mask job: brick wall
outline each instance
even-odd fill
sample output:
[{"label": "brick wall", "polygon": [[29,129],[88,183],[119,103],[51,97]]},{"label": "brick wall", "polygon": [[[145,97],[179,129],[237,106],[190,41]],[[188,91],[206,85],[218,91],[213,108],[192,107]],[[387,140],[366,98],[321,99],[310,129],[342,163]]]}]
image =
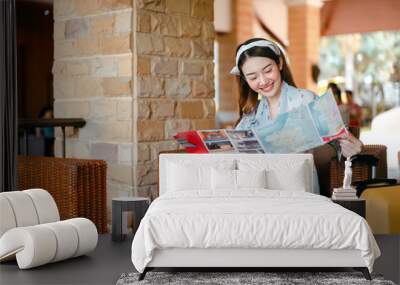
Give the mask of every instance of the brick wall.
[{"label": "brick wall", "polygon": [[[54,101],[55,118],[82,117],[88,122],[84,128],[67,132],[67,157],[105,159],[108,164],[107,190],[108,211],[110,215],[111,199],[116,196],[140,195],[154,197],[158,195],[158,152],[179,148],[172,137],[176,132],[191,129],[214,128],[215,116],[213,73],[213,43],[214,37],[212,0],[54,0]],[[56,144],[56,153],[60,155],[61,140],[59,132]]]},{"label": "brick wall", "polygon": [[[219,120],[223,126],[232,122],[231,116],[238,117],[238,87],[236,77],[230,74],[230,71],[235,64],[235,59],[236,49],[238,45],[237,33],[237,24],[232,24],[232,30],[228,33],[216,33],[216,40],[218,43],[218,58],[219,90],[219,105],[218,116]],[[233,0],[231,7],[231,20],[237,19],[237,8],[236,1]]]},{"label": "brick wall", "polygon": [[253,0],[235,0],[236,15],[239,15],[235,19],[236,30],[237,38],[237,43],[241,43],[254,36],[254,28],[255,16]]},{"label": "brick wall", "polygon": [[233,123],[238,119],[238,99],[239,98],[238,87],[236,76],[231,75],[230,71],[235,64],[236,49],[239,44],[250,38],[254,37],[254,30],[256,22],[254,10],[253,0],[232,0],[231,10],[232,26],[232,30],[228,33],[220,33],[216,35],[216,41],[218,42],[219,52],[218,56],[219,62],[219,108],[217,116],[221,127],[233,127]]},{"label": "brick wall", "polygon": [[215,124],[215,114],[213,72],[213,42],[214,38],[213,15],[213,0],[182,0],[148,1],[137,1],[137,24],[136,28],[137,58],[137,80],[138,84],[137,103],[137,133],[138,161],[136,166],[138,195],[155,197],[158,193],[157,187],[158,173],[158,153],[162,151],[178,149],[172,137],[176,132],[191,129],[202,129],[213,128]]}]

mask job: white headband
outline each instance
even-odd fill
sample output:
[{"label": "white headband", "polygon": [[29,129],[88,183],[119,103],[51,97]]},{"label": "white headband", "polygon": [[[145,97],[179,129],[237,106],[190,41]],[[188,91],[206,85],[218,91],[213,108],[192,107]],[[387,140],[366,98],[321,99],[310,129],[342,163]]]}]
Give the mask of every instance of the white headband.
[{"label": "white headband", "polygon": [[280,54],[280,50],[276,44],[271,41],[265,40],[259,40],[250,43],[246,45],[242,45],[237,52],[236,57],[236,65],[231,69],[230,74],[239,76],[240,72],[238,67],[238,63],[239,59],[243,52],[253,47],[269,47],[273,52],[279,56]]}]

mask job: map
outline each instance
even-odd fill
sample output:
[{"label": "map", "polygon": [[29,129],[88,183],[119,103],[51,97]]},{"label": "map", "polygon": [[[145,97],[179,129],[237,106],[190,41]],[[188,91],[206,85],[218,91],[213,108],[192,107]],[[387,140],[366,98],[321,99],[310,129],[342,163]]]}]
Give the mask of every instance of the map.
[{"label": "map", "polygon": [[343,122],[338,108],[332,94],[328,92],[306,105],[293,109],[289,112],[278,115],[275,120],[249,130],[220,129],[206,130],[195,130],[178,133],[173,137],[190,153],[203,153],[226,152],[251,153],[293,153],[302,152],[317,147],[347,134],[347,131]]},{"label": "map", "polygon": [[296,108],[289,112],[278,115],[276,119],[269,123],[253,128],[253,131],[260,142],[263,148],[266,153],[291,153],[302,152],[317,147],[340,137],[347,133],[346,129],[341,117],[340,112],[331,93],[327,92],[307,105]]},{"label": "map", "polygon": [[316,127],[318,130],[319,134],[324,142],[328,142],[333,140],[337,138],[346,133],[345,126],[335,100],[331,93],[325,93],[325,94],[313,101],[308,104],[308,107]]}]

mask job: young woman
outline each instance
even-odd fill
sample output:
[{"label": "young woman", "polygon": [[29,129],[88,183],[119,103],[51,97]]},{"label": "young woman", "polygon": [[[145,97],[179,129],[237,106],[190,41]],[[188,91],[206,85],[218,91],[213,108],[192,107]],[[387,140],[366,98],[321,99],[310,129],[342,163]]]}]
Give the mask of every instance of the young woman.
[{"label": "young woman", "polygon": [[[273,42],[262,38],[254,38],[245,42],[238,47],[236,54],[236,66],[231,70],[231,74],[237,75],[239,78],[240,99],[239,97],[239,119],[236,125],[236,129],[241,130],[249,129],[275,119],[281,113],[287,112],[299,106],[307,104],[313,100],[316,96],[313,92],[296,87],[282,50]],[[319,171],[319,183],[322,190],[326,185],[326,174],[330,171],[327,168],[332,157],[336,155],[338,150],[328,145],[326,145],[312,150],[316,166]],[[362,148],[362,142],[350,134],[338,140],[338,145],[341,155],[347,157],[352,156],[360,152]],[[326,195],[330,193],[320,193]]]}]

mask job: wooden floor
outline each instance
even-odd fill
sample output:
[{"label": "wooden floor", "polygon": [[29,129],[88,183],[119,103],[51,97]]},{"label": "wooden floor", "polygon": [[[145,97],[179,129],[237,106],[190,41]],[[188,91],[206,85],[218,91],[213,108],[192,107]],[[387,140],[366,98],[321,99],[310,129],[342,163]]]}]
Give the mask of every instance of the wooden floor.
[{"label": "wooden floor", "polygon": [[[15,262],[4,263],[0,265],[0,285],[19,284],[103,284],[115,284],[122,273],[134,271],[130,256],[131,239],[118,243],[111,241],[110,235],[100,235],[98,245],[95,251],[88,255],[28,270],[19,270]],[[375,262],[374,272],[383,274],[385,278],[400,284],[400,236],[376,236],[376,239],[382,252],[382,256]]]}]

